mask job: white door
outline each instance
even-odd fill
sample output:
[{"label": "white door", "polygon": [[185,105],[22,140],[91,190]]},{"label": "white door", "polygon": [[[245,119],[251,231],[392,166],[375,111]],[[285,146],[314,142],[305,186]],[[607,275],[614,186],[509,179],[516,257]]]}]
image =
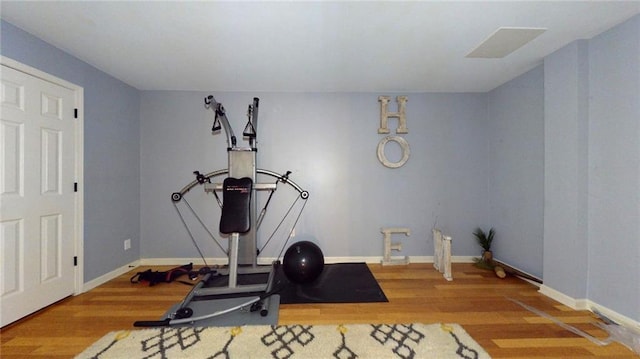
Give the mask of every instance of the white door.
[{"label": "white door", "polygon": [[1,303],[0,325],[4,326],[74,293],[76,289],[76,270],[74,266],[78,223],[76,195],[77,169],[77,142],[76,95],[75,90],[15,69],[3,63],[1,70],[0,152],[0,299]]}]

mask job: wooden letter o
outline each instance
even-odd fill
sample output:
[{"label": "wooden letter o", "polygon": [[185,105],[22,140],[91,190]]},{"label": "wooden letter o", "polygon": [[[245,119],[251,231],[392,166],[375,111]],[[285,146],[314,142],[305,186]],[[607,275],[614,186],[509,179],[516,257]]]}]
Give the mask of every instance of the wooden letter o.
[{"label": "wooden letter o", "polygon": [[[380,162],[385,166],[389,168],[398,168],[404,165],[407,161],[409,157],[410,153],[409,145],[407,141],[403,138],[398,136],[387,136],[380,141],[377,147],[377,155]],[[386,157],[384,151],[386,145],[389,141],[393,141],[399,144],[402,149],[402,158],[397,162],[390,162]]]}]

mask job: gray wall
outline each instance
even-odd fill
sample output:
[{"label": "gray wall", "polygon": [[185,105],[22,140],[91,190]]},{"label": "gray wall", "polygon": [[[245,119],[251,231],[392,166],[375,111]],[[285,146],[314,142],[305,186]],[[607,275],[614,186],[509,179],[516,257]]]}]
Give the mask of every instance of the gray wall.
[{"label": "gray wall", "polygon": [[568,45],[545,58],[544,66],[519,77],[490,92],[488,118],[490,142],[489,160],[490,164],[489,200],[492,204],[489,224],[497,227],[495,251],[498,258],[543,277],[545,286],[576,300],[587,300],[636,320],[640,320],[640,220],[640,75],[640,15],[590,40],[580,40]]},{"label": "gray wall", "polygon": [[640,15],[631,20],[589,41],[589,88],[590,92],[589,113],[589,188],[588,199],[589,267],[588,298],[640,322],[640,102]]},{"label": "gray wall", "polygon": [[492,248],[497,259],[501,260],[542,279],[543,243],[543,223],[544,153],[544,107],[543,68],[540,66],[488,93],[488,126],[487,137],[489,145],[488,184],[488,204],[489,220],[487,225],[496,228],[496,235]]},{"label": "gray wall", "polygon": [[587,259],[588,247],[587,218],[588,140],[588,64],[586,60],[588,45],[587,41],[578,41],[559,50],[545,59],[545,186],[544,263],[545,285],[557,289],[562,288],[562,292],[574,298],[586,298],[588,267]]},{"label": "gray wall", "polygon": [[579,41],[559,50],[545,59],[545,204],[544,272],[545,286],[574,298],[590,300],[635,320],[640,319],[640,240],[640,112],[640,17],[636,17],[588,41]]},{"label": "gray wall", "polygon": [[498,229],[493,250],[498,258],[543,278],[545,286],[576,300],[587,300],[636,320],[640,320],[640,220],[640,75],[640,15],[590,40],[580,40],[568,45],[545,58],[544,65],[499,87],[488,94],[489,179],[490,224]]},{"label": "gray wall", "polygon": [[[258,167],[281,172],[292,170],[292,179],[312,194],[296,230],[297,238],[317,241],[327,257],[382,256],[382,227],[409,227],[413,234],[404,241],[402,255],[425,256],[433,254],[431,230],[435,224],[453,236],[454,255],[479,255],[479,249],[471,237],[472,229],[487,222],[486,173],[487,153],[486,94],[408,94],[407,117],[409,133],[403,136],[409,143],[412,152],[409,161],[400,169],[390,169],[383,166],[376,157],[376,146],[384,136],[377,133],[379,125],[378,94],[285,93],[215,93],[216,99],[224,105],[235,132],[239,135],[246,124],[246,108],[255,95],[260,98]],[[210,133],[214,113],[203,108],[203,99],[208,93],[174,92],[143,92],[141,106],[141,197],[142,258],[198,256],[170,202],[170,195],[194,179],[192,171],[209,172],[226,166],[226,140],[223,134],[214,135]],[[265,250],[264,256],[277,256],[284,243],[281,237]],[[203,198],[211,204],[214,200],[205,196],[200,188],[189,200],[195,208]],[[211,243],[203,239],[202,244],[209,256],[222,256]],[[211,229],[217,228],[218,216],[212,215],[207,220]],[[393,146],[389,145],[389,158],[394,161]],[[397,124],[392,120],[389,125],[393,132]],[[394,100],[389,110],[396,111]]]},{"label": "gray wall", "polygon": [[[84,88],[84,180],[81,184],[84,190],[84,280],[88,281],[140,258],[139,245],[140,234],[139,219],[140,202],[139,197],[139,113],[140,93],[134,88],[77,59],[2,20],[0,24],[2,35],[0,53],[4,56],[51,74]],[[123,242],[127,237],[132,239],[132,249],[126,253],[123,249]]]}]

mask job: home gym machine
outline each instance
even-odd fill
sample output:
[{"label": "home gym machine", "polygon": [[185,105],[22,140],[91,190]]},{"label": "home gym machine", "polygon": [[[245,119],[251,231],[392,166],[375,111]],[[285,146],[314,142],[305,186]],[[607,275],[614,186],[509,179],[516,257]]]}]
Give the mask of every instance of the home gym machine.
[{"label": "home gym machine", "polygon": [[[256,168],[257,142],[257,123],[259,99],[255,97],[247,112],[248,121],[243,132],[243,137],[249,140],[249,147],[238,147],[236,137],[229,123],[224,107],[212,95],[204,99],[206,108],[215,111],[212,133],[220,132],[223,128],[227,138],[228,168],[204,174],[194,170],[195,179],[180,190],[171,194],[171,199],[183,225],[205,264],[201,271],[203,276],[182,301],[170,309],[160,321],[138,321],[133,324],[138,327],[188,325],[208,323],[214,318],[239,310],[248,308],[252,312],[258,312],[263,317],[268,315],[270,306],[279,304],[270,302],[278,288],[273,288],[277,269],[280,264],[280,259],[306,204],[309,194],[289,178],[291,171],[281,174],[268,170]],[[186,195],[197,186],[203,186],[205,194],[213,194],[221,212],[218,232],[228,236],[228,245],[226,250],[220,243],[216,237],[186,199]],[[258,232],[279,184],[286,184],[298,193],[293,202],[262,247],[258,249]],[[183,214],[177,205],[182,201],[191,214],[219,247],[228,256],[228,265],[224,268],[210,268]],[[258,257],[277,232],[283,232],[280,228],[287,218],[293,221],[278,257],[268,266],[258,265]],[[266,282],[255,284],[240,284],[239,276],[247,274],[267,274]],[[267,193],[263,208],[258,212],[257,192]],[[211,286],[212,279],[220,279],[221,275],[228,278],[225,286]],[[208,303],[215,303],[210,310],[201,310]],[[224,178],[222,183],[216,182],[217,178]],[[258,181],[265,178],[269,179],[273,182]],[[292,209],[300,208],[296,215]],[[199,314],[191,307],[198,307]],[[217,193],[222,192],[222,201]]]}]

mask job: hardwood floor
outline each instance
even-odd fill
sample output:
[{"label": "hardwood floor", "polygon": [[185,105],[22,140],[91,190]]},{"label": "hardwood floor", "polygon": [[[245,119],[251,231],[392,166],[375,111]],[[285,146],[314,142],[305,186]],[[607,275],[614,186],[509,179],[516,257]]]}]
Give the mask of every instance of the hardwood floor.
[{"label": "hardwood floor", "polygon": [[[597,320],[590,312],[573,310],[538,293],[536,286],[514,277],[499,279],[491,272],[476,268],[471,264],[453,264],[454,281],[448,282],[428,264],[415,264],[384,267],[373,263],[369,267],[389,299],[389,303],[345,304],[308,304],[280,306],[279,324],[300,324],[444,322],[461,324],[469,334],[495,358],[639,358],[634,353],[619,343],[603,346],[599,346],[562,328],[548,320],[528,311],[507,298],[513,298],[532,306],[600,338],[606,337],[606,333],[589,323]],[[84,294],[68,298],[18,322],[1,329],[0,333],[1,341],[0,358],[71,358],[110,331],[131,329],[134,321],[144,319],[158,319],[174,304],[182,300],[191,287],[177,282],[149,287],[130,283],[129,278],[136,272],[148,269],[140,267]],[[164,267],[154,267],[155,271]]]}]

